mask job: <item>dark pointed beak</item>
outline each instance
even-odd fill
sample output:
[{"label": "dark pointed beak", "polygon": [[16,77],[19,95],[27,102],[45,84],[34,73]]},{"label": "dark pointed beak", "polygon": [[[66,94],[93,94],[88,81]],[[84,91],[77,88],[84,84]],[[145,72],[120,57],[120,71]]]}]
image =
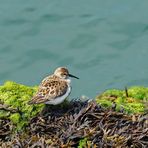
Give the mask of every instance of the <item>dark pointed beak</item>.
[{"label": "dark pointed beak", "polygon": [[74,78],[79,79],[79,78],[71,74],[69,74],[69,77],[73,77]]}]

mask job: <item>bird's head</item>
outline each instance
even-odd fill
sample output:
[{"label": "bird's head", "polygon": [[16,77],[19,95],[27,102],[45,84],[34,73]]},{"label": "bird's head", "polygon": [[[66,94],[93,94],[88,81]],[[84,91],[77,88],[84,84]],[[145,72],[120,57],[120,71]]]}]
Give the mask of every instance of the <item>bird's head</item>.
[{"label": "bird's head", "polygon": [[63,79],[69,79],[67,78],[72,77],[78,79],[79,79],[79,78],[69,73],[68,69],[64,67],[60,67],[56,69],[54,73],[54,75],[55,75]]}]

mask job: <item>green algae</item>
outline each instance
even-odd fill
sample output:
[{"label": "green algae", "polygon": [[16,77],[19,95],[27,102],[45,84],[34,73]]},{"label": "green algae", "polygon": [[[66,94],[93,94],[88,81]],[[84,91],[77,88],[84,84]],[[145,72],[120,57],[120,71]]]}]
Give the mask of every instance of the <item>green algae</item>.
[{"label": "green algae", "polygon": [[0,118],[5,118],[9,116],[10,116],[10,112],[2,110],[0,110]]},{"label": "green algae", "polygon": [[148,88],[144,87],[132,87],[128,89],[128,92],[127,92],[124,90],[116,90],[118,89],[108,90],[106,91],[100,95],[96,97],[96,102],[104,106],[105,107],[111,107],[113,104],[114,102],[116,105],[116,111],[118,111],[122,110],[122,109],[128,113],[143,113],[148,110],[148,107],[146,103],[148,102]]},{"label": "green algae", "polygon": [[[9,106],[12,109],[10,110],[5,110],[1,109],[0,112],[0,118],[10,119],[13,124],[15,124],[17,129],[19,130],[23,128],[28,123],[29,119],[33,117],[38,113],[40,112],[44,105],[40,104],[41,105],[28,105],[28,102],[36,91],[37,91],[37,87],[30,87],[10,81],[7,81],[4,85],[0,86],[0,102],[1,102],[5,105]],[[14,109],[18,111],[15,112],[12,112],[10,111]]]},{"label": "green algae", "polygon": [[83,138],[85,139],[81,139],[79,142],[78,148],[83,148],[87,147],[87,138]]},{"label": "green algae", "polygon": [[10,115],[9,119],[15,124],[19,123],[21,119],[21,117],[19,113],[15,113],[11,115]]}]

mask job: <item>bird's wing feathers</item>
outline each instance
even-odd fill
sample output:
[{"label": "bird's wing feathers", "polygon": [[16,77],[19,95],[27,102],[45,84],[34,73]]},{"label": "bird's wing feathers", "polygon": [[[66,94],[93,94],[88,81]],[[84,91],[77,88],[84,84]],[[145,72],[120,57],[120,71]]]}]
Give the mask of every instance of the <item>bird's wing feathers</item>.
[{"label": "bird's wing feathers", "polygon": [[57,97],[60,96],[64,95],[66,93],[68,86],[66,82],[66,81],[61,80],[61,81],[48,77],[44,79],[40,85],[38,90],[36,94],[29,103],[30,104],[35,104],[42,103],[52,100]]}]

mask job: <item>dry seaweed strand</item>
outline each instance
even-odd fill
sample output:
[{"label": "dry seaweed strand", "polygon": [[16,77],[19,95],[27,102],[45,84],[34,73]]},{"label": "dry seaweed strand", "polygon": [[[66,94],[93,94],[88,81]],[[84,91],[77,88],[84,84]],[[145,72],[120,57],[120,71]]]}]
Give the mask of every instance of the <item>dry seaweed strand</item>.
[{"label": "dry seaweed strand", "polygon": [[[30,120],[30,122],[24,134],[19,133],[12,138],[8,140],[3,138],[0,142],[0,147],[9,147],[14,146],[26,148],[29,147],[60,147],[64,148],[71,147],[77,147],[81,139],[86,138],[89,142],[89,147],[98,147],[102,148],[113,147],[113,148],[120,147],[124,147],[126,148],[131,147],[140,148],[144,147],[148,147],[148,114],[140,115],[129,115],[120,112],[116,112],[112,109],[107,109],[103,108],[93,101],[89,102],[87,101],[83,102],[79,101],[72,101],[66,108],[56,107],[49,106],[44,113],[37,116]],[[11,137],[11,128],[9,120],[0,120],[1,123],[0,128],[0,134],[5,133],[5,137]],[[6,128],[7,125],[10,128]]]}]

